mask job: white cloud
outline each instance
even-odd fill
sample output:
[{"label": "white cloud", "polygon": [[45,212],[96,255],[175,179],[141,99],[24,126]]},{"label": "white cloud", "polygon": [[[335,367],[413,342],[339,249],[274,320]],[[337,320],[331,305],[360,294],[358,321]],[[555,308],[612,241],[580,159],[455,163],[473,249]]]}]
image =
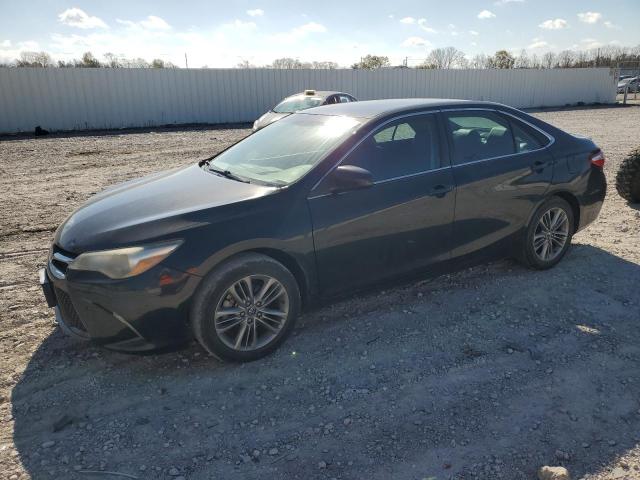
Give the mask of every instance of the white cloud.
[{"label": "white cloud", "polygon": [[324,25],[314,22],[310,22],[303,25],[296,27],[289,31],[275,34],[271,38],[279,42],[289,44],[293,44],[298,42],[310,34],[323,33],[327,31],[327,29]]},{"label": "white cloud", "polygon": [[486,19],[495,18],[496,16],[494,13],[488,10],[482,10],[477,16],[477,18],[482,19]]},{"label": "white cloud", "polygon": [[417,22],[420,28],[425,31],[429,33],[436,33],[436,30],[428,26],[427,27],[427,22],[425,18],[419,18]]},{"label": "white cloud", "polygon": [[474,36],[478,36],[479,34],[480,33],[474,30],[469,30],[469,34]]},{"label": "white cloud", "polygon": [[621,29],[621,27],[615,24],[614,24],[610,21],[604,21],[603,23],[606,28],[614,29],[619,30]]},{"label": "white cloud", "polygon": [[257,27],[256,23],[252,22],[251,21],[247,22],[237,19],[232,22],[233,23],[223,24],[222,26],[223,28],[242,29],[254,29]]},{"label": "white cloud", "polygon": [[581,45],[583,49],[593,49],[598,48],[603,46],[603,44],[599,41],[595,39],[591,38],[586,38],[581,40]]},{"label": "white cloud", "polygon": [[532,42],[528,47],[530,49],[538,49],[545,48],[549,47],[549,43],[539,38],[534,38]]},{"label": "white cloud", "polygon": [[554,19],[550,19],[543,22],[538,26],[543,29],[553,30],[557,30],[567,28],[568,24],[566,20],[559,18]]},{"label": "white cloud", "polygon": [[97,17],[89,15],[79,8],[69,8],[58,15],[59,21],[66,25],[83,29],[103,28],[104,29],[108,28],[107,24],[104,21]]},{"label": "white cloud", "polygon": [[258,9],[251,9],[246,11],[247,14],[252,17],[262,16],[264,15],[264,11],[262,9],[256,8]]},{"label": "white cloud", "polygon": [[116,21],[120,24],[124,25],[130,28],[139,29],[159,31],[163,31],[170,30],[171,26],[163,19],[154,15],[150,15],[139,22],[135,22],[130,20],[125,20],[117,19]]},{"label": "white cloud", "polygon": [[421,37],[417,36],[411,36],[406,39],[402,44],[403,47],[426,47],[431,46],[431,43],[427,40]]},{"label": "white cloud", "polygon": [[578,13],[577,15],[580,20],[581,21],[588,24],[594,24],[598,22],[598,21],[602,19],[602,14],[598,12],[594,12],[588,11],[589,12]]},{"label": "white cloud", "polygon": [[327,31],[326,27],[320,23],[311,22],[296,28],[292,31],[299,34],[316,33],[323,33]]},{"label": "white cloud", "polygon": [[390,19],[394,19],[395,15],[394,17],[394,14],[389,14],[388,17]]},{"label": "white cloud", "polygon": [[10,40],[5,40],[0,43],[0,62],[11,62],[18,58],[21,52],[26,51],[37,51],[41,50],[39,43],[36,41],[31,40],[19,42],[17,44],[13,44]]},{"label": "white cloud", "polygon": [[498,0],[494,2],[494,5],[499,6],[504,6],[508,4],[515,3],[524,3],[525,0]]},{"label": "white cloud", "polygon": [[412,17],[408,16],[410,17],[405,17],[400,20],[400,23],[407,24],[412,24],[416,23],[416,19]]},{"label": "white cloud", "polygon": [[156,16],[151,15],[146,18],[139,23],[145,28],[153,30],[166,30],[171,28],[169,24],[165,20],[161,18]]}]

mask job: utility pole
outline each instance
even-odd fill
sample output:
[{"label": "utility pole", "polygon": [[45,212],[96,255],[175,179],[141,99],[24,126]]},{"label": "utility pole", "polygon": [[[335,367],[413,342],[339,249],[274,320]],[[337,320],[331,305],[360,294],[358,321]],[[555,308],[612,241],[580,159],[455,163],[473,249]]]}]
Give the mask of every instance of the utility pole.
[{"label": "utility pole", "polygon": [[185,55],[185,68],[189,69],[187,68],[189,68],[188,65],[187,53],[185,51],[184,57]]}]

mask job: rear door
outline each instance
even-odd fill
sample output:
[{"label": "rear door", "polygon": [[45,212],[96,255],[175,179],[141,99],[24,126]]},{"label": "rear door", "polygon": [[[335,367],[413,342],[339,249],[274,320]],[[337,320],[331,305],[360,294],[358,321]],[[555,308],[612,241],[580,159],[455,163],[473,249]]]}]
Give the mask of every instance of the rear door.
[{"label": "rear door", "polygon": [[319,184],[309,196],[308,201],[313,223],[313,233],[320,284],[324,293],[332,293],[374,282],[432,264],[449,258],[454,201],[453,177],[446,153],[440,146],[440,127],[435,113],[426,113],[401,118],[386,124],[365,138],[340,164],[360,166],[372,173],[374,183],[370,188],[330,194],[326,186],[328,180]]},{"label": "rear door", "polygon": [[489,109],[458,109],[442,112],[452,154],[453,172],[457,189],[452,256],[457,257],[472,253],[507,239],[521,231],[533,209],[543,199],[552,179],[553,169],[553,158],[546,147],[551,140],[532,126],[508,114]]}]

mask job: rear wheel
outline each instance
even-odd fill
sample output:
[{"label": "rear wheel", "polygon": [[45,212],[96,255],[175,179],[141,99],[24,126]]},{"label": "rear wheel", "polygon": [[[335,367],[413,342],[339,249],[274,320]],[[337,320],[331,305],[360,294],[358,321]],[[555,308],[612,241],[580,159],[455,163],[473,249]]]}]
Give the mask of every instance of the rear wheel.
[{"label": "rear wheel", "polygon": [[557,264],[564,256],[570,245],[574,229],[574,217],[572,208],[566,201],[558,197],[552,197],[536,210],[527,229],[525,241],[524,241],[522,258],[528,266],[537,269],[548,269]]},{"label": "rear wheel", "polygon": [[191,312],[191,318],[194,335],[201,345],[212,354],[221,359],[236,361],[250,361],[263,357],[277,348],[285,339],[291,331],[300,309],[300,292],[295,278],[282,264],[267,256],[251,253],[237,256],[216,269],[208,276],[194,300]]}]

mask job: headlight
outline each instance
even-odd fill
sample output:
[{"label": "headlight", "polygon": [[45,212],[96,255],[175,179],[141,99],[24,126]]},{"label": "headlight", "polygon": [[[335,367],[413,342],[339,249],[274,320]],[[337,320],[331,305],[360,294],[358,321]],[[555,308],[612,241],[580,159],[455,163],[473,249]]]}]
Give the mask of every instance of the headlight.
[{"label": "headlight", "polygon": [[80,255],[70,264],[68,268],[74,270],[99,272],[113,279],[122,279],[141,274],[158,264],[173,252],[183,241],[176,241],[143,246],[129,247],[125,248],[84,253]]}]

